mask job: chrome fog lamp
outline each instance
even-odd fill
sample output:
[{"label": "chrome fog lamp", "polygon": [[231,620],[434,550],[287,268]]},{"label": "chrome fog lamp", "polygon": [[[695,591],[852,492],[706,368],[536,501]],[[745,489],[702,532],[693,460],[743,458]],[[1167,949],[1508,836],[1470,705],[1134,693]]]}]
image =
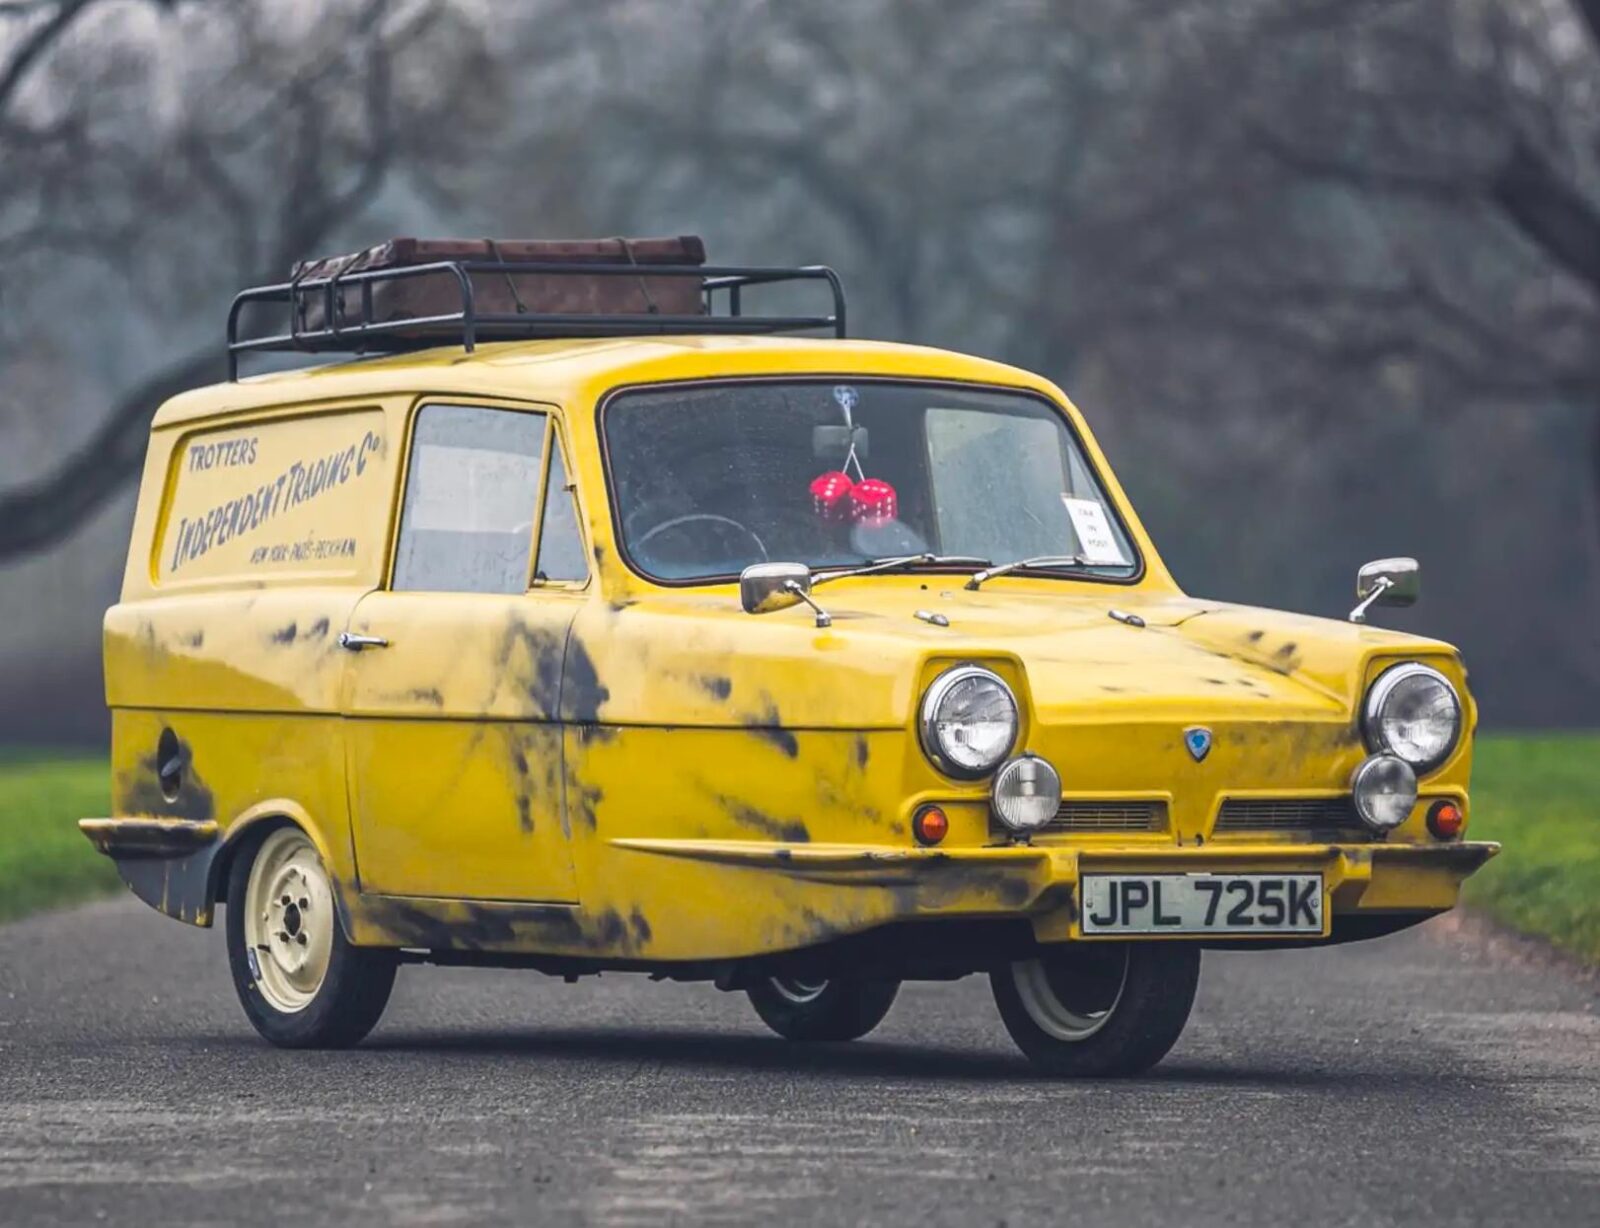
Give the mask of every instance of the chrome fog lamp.
[{"label": "chrome fog lamp", "polygon": [[992,671],[975,665],[960,665],[944,671],[930,685],[921,702],[919,722],[921,740],[926,754],[946,775],[973,780],[992,772],[1008,755],[1017,738],[1019,721],[1016,699],[1005,682]]},{"label": "chrome fog lamp", "polygon": [[1019,834],[1033,832],[1047,825],[1056,816],[1061,800],[1061,781],[1058,773],[1049,762],[1030,753],[1007,761],[996,774],[991,791],[992,806],[996,815],[1007,828]]},{"label": "chrome fog lamp", "polygon": [[1387,668],[1371,685],[1363,709],[1362,726],[1369,750],[1397,755],[1419,773],[1425,773],[1442,764],[1455,749],[1462,730],[1462,704],[1454,687],[1439,671],[1414,661]]},{"label": "chrome fog lamp", "polygon": [[1353,803],[1359,817],[1373,831],[1383,833],[1393,830],[1408,818],[1417,800],[1418,791],[1416,774],[1409,764],[1392,754],[1384,753],[1370,756],[1356,768],[1351,783]]}]

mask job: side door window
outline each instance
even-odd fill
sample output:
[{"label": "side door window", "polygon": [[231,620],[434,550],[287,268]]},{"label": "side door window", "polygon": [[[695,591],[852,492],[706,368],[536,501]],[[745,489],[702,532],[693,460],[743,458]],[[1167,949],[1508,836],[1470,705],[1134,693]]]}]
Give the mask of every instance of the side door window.
[{"label": "side door window", "polygon": [[539,506],[539,481],[547,432],[546,415],[478,406],[426,405],[418,413],[414,426],[391,588],[395,591],[522,593],[528,588],[531,554]]},{"label": "side door window", "polygon": [[537,560],[534,571],[535,583],[581,583],[588,578],[588,563],[578,519],[575,489],[569,480],[558,433],[552,429]]}]

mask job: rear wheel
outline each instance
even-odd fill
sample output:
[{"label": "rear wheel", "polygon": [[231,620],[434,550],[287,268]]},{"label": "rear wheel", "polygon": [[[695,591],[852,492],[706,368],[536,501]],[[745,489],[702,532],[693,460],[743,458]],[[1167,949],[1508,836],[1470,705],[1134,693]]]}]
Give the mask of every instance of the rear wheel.
[{"label": "rear wheel", "polygon": [[763,980],[746,991],[758,1015],[773,1031],[791,1041],[811,1042],[850,1041],[866,1035],[884,1020],[898,992],[899,982],[838,979],[798,976],[774,976]]},{"label": "rear wheel", "polygon": [[1051,1074],[1070,1077],[1106,1077],[1138,1074],[1156,1065],[1176,1043],[1190,1015],[1198,983],[1200,951],[1194,944],[1170,943],[1114,943],[1073,945],[1034,959],[1013,962],[991,972],[992,989],[1003,1020],[1015,1043],[1037,1067]]},{"label": "rear wheel", "polygon": [[335,909],[332,882],[313,843],[299,827],[284,825],[270,831],[236,854],[229,871],[226,929],[230,969],[245,1013],[260,1034],[275,1045],[294,1048],[343,1047],[358,1043],[378,1022],[391,992],[398,962],[394,952],[352,946],[345,937]]}]

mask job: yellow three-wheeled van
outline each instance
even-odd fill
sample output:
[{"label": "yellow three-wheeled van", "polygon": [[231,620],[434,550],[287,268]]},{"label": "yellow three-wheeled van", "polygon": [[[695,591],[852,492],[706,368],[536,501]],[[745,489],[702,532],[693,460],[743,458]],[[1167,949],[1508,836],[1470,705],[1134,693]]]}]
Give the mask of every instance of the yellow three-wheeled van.
[{"label": "yellow three-wheeled van", "polygon": [[[364,351],[345,364],[257,375],[175,397],[154,420],[120,602],[105,617],[105,668],[113,725],[113,815],[81,824],[139,897],[173,918],[209,927],[221,903],[237,992],[254,1027],[283,1046],[352,1044],[377,1023],[400,963],[509,965],[567,976],[628,969],[745,991],[767,1024],[791,1040],[852,1040],[883,1019],[901,981],[987,973],[1011,1036],[1038,1065],[1058,1074],[1124,1074],[1154,1065],[1180,1036],[1195,995],[1202,949],[1324,944],[1387,934],[1445,910],[1496,846],[1463,840],[1474,707],[1453,647],[1365,626],[1367,608],[1416,598],[1416,563],[1394,558],[1363,567],[1350,621],[1330,621],[1185,596],[1171,578],[1076,407],[1038,375],[954,352],[844,339],[844,301],[828,269],[709,268],[692,240],[629,245],[394,244],[240,295],[230,319],[230,353]],[[824,315],[752,315],[750,302],[811,292],[832,303]]]}]

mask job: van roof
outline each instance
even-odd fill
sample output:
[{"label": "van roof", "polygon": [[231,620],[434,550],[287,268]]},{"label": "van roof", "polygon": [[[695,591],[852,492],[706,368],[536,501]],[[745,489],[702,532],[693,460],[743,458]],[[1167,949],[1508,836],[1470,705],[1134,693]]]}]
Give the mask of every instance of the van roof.
[{"label": "van roof", "polygon": [[276,406],[342,400],[365,395],[440,393],[566,402],[603,393],[609,387],[635,383],[783,375],[904,377],[1006,385],[1061,395],[1047,381],[1027,371],[987,359],[936,348],[886,342],[777,336],[672,334],[665,336],[536,340],[484,343],[470,353],[455,345],[258,375],[187,391],[163,404],[153,423],[161,427]]}]

